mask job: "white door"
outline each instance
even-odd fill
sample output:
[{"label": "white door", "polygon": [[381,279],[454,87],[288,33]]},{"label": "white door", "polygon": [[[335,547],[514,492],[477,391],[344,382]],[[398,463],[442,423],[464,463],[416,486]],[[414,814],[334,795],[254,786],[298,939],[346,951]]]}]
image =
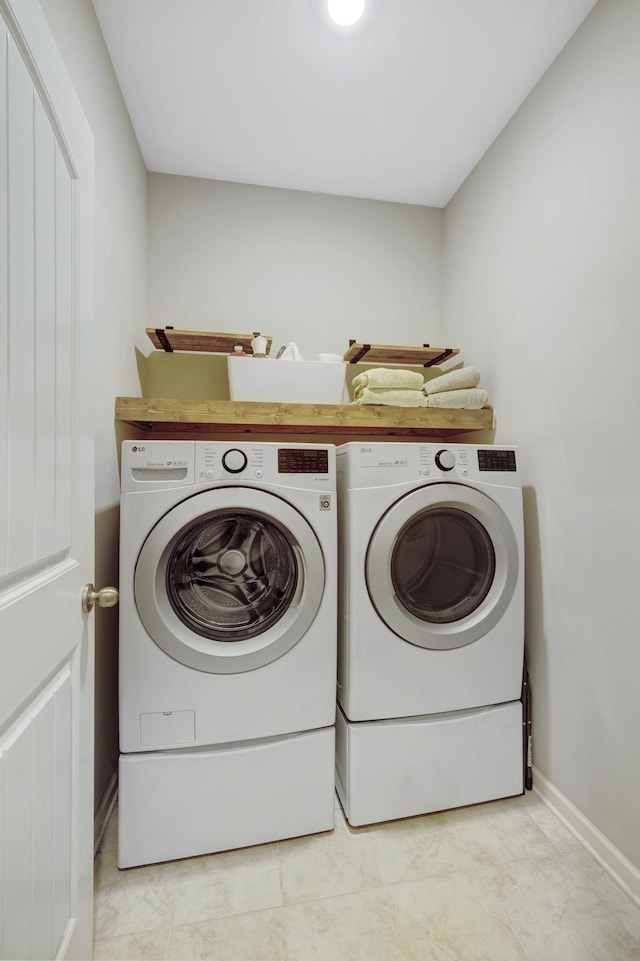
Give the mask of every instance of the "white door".
[{"label": "white door", "polygon": [[89,397],[93,272],[93,140],[37,0],[0,0],[0,958],[90,958],[92,943],[93,759],[93,626],[81,606],[82,589],[93,571],[93,453]]}]

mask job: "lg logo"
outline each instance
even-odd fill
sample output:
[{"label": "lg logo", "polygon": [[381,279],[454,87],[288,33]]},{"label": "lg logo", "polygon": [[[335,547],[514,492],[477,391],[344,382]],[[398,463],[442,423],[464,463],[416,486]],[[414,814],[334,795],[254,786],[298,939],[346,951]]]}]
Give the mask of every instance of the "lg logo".
[{"label": "lg logo", "polygon": [[143,446],[132,446],[131,450],[133,451],[131,452],[143,452],[147,449]]}]

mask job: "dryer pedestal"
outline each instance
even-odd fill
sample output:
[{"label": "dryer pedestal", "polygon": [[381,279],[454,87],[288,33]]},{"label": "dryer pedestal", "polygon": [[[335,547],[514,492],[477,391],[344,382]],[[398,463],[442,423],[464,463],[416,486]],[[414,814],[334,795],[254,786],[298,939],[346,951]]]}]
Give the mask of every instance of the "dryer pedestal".
[{"label": "dryer pedestal", "polygon": [[336,726],[336,773],[337,791],[349,824],[357,826],[434,812],[516,795],[523,793],[523,748],[522,703],[517,701],[496,706],[453,713],[389,720],[350,722],[338,708]]},{"label": "dryer pedestal", "polygon": [[331,830],[335,819],[334,765],[335,729],[329,727],[288,736],[191,750],[120,755],[119,767],[118,866],[122,868],[227,850]]}]

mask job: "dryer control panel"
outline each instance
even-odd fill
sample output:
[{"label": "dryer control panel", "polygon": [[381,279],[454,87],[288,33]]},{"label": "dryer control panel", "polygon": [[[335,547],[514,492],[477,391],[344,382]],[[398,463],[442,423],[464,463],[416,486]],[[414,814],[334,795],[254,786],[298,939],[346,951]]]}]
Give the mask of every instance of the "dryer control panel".
[{"label": "dryer control panel", "polygon": [[501,486],[518,486],[517,448],[486,445],[454,444],[441,441],[437,443],[374,442],[369,444],[349,443],[338,448],[338,466],[348,488],[366,488],[427,482],[449,481],[497,483]]},{"label": "dryer control panel", "polygon": [[478,466],[480,471],[501,471],[516,472],[516,454],[514,449],[486,448],[478,450]]}]

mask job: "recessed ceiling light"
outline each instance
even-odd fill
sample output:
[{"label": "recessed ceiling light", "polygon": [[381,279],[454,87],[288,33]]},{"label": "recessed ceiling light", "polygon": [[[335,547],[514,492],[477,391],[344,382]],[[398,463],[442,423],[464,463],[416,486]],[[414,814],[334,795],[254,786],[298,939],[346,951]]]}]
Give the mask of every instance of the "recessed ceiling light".
[{"label": "recessed ceiling light", "polygon": [[365,0],[328,0],[328,11],[329,15],[334,22],[341,26],[349,26],[355,23],[363,14],[365,5]]}]

